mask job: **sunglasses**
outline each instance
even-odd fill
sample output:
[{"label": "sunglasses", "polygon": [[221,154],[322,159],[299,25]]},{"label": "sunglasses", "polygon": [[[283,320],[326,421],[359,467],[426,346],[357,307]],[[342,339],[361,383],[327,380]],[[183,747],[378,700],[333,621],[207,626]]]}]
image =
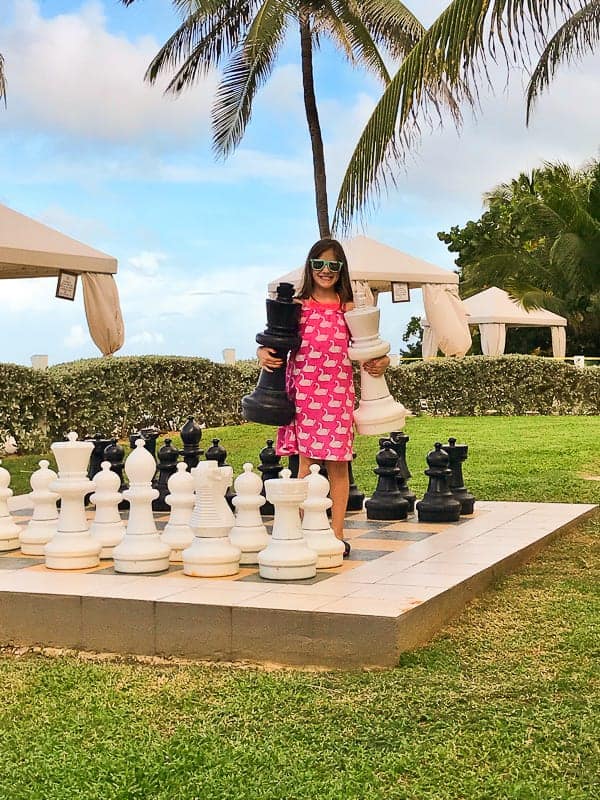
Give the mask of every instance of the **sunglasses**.
[{"label": "sunglasses", "polygon": [[339,273],[344,263],[339,261],[334,261],[319,259],[310,259],[310,263],[312,270],[316,272],[321,272],[326,266],[331,273]]}]

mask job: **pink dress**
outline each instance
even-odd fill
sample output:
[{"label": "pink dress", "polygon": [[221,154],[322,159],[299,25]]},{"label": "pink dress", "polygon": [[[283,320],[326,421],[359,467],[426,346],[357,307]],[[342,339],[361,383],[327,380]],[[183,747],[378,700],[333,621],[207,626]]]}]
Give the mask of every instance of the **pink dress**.
[{"label": "pink dress", "polygon": [[341,303],[323,303],[311,299],[303,301],[300,323],[301,346],[297,351],[290,354],[286,376],[286,391],[296,407],[295,419],[289,424],[278,429],[276,452],[280,455],[301,454],[313,459],[340,461],[352,461],[354,389],[351,363],[348,356],[349,333]]}]

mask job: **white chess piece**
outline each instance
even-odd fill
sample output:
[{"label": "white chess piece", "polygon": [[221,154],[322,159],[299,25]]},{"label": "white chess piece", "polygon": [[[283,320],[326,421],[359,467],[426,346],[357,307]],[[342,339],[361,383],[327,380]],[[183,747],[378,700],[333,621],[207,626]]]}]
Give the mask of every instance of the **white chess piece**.
[{"label": "white chess piece", "polygon": [[144,446],[144,440],[141,438],[136,441],[136,446],[125,461],[125,469],[131,487],[123,492],[123,496],[130,503],[129,516],[124,538],[114,549],[113,554],[115,571],[132,574],[141,573],[153,573],[167,570],[169,566],[170,547],[161,541],[155,524],[151,501],[158,497],[159,491],[152,488],[151,482],[156,470],[156,464],[152,455]]},{"label": "white chess piece", "polygon": [[90,535],[101,544],[102,549],[100,555],[101,560],[112,558],[114,549],[123,539],[125,532],[125,525],[119,514],[119,504],[122,499],[122,494],[118,491],[120,486],[120,477],[110,469],[111,465],[109,461],[102,461],[101,470],[92,478],[95,489],[89,500],[96,508],[95,517],[90,527]]},{"label": "white chess piece", "polygon": [[165,503],[171,507],[170,518],[161,535],[161,541],[171,548],[170,560],[173,563],[181,563],[183,559],[182,553],[192,542],[195,534],[189,525],[195,500],[193,476],[187,470],[186,462],[179,462],[177,466],[177,472],[170,476],[168,483],[169,494],[165,498]]},{"label": "white chess piece", "polygon": [[302,523],[302,529],[307,545],[317,553],[317,569],[341,566],[343,562],[344,544],[335,535],[329,523],[326,510],[331,507],[332,501],[328,498],[329,488],[329,481],[319,473],[319,464],[311,464],[310,469],[310,475],[304,479],[308,485],[308,493],[307,498],[302,505],[304,512]]},{"label": "white chess piece", "polygon": [[275,580],[296,580],[314,577],[316,573],[317,555],[306,543],[300,525],[299,507],[307,497],[308,485],[304,479],[292,479],[290,469],[283,469],[279,478],[264,481],[267,500],[273,504],[275,511],[271,540],[265,549],[258,554],[260,577]]},{"label": "white chess piece", "polygon": [[202,461],[191,471],[194,479],[196,500],[190,523],[195,534],[193,542],[183,553],[184,574],[201,577],[216,577],[236,574],[239,570],[241,551],[230,542],[229,535],[232,525],[232,514],[223,495],[231,473],[220,471],[232,469],[224,467],[219,468],[216,461]]},{"label": "white chess piece", "polygon": [[51,569],[80,569],[98,566],[101,545],[91,537],[85,509],[85,495],[91,492],[93,485],[86,475],[93,443],[88,441],[78,441],[77,433],[71,431],[67,437],[68,441],[52,443],[51,447],[58,465],[58,478],[50,484],[49,489],[58,493],[61,499],[61,505],[56,533],[44,548],[46,566]]},{"label": "white chess piece", "polygon": [[48,460],[40,460],[38,469],[31,475],[30,482],[32,490],[29,495],[33,506],[33,516],[20,534],[21,551],[26,555],[44,555],[44,547],[50,541],[57,531],[58,517],[57,502],[59,495],[48,487],[58,479],[56,472],[50,469]]},{"label": "white chess piece", "polygon": [[12,520],[8,507],[8,499],[13,495],[13,491],[9,488],[10,478],[10,473],[5,468],[0,466],[0,551],[9,551],[19,549],[19,526]]},{"label": "white chess piece", "polygon": [[230,539],[233,545],[238,547],[241,552],[240,564],[258,564],[258,553],[265,548],[269,541],[268,533],[262,521],[259,508],[264,504],[264,498],[261,494],[262,482],[260,476],[253,472],[251,463],[244,463],[243,472],[235,481],[234,487],[236,494],[232,501],[236,511],[235,524],[230,533]]},{"label": "white chess piece", "polygon": [[365,306],[366,298],[364,292],[359,292],[355,295],[356,307],[344,314],[352,339],[348,352],[349,358],[360,362],[360,402],[354,413],[354,422],[358,433],[370,435],[389,432],[394,429],[403,429],[407,412],[403,405],[392,398],[384,375],[376,377],[370,375],[361,365],[366,361],[386,355],[390,349],[390,344],[379,338],[379,326],[380,310],[374,306]]}]

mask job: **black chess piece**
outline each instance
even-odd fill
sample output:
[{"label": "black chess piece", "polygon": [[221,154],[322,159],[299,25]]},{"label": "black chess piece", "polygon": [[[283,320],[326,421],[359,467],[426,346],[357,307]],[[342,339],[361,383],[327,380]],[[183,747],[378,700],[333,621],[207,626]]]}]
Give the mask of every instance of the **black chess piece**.
[{"label": "black chess piece", "polygon": [[156,439],[158,438],[159,432],[155,429],[147,429],[137,431],[129,435],[130,450],[135,450],[136,442],[141,437],[144,441],[144,447],[153,457],[156,462]]},{"label": "black chess piece", "polygon": [[276,299],[266,299],[267,317],[267,328],[256,336],[256,340],[259,345],[274,349],[276,357],[282,360],[282,366],[269,372],[262,368],[257,386],[253,393],[242,398],[242,412],[245,419],[252,422],[279,426],[289,424],[293,419],[295,412],[295,405],[287,396],[285,384],[287,357],[290,350],[299,348],[301,341],[298,331],[301,309],[301,305],[294,302],[294,287],[292,283],[281,282],[277,288]]},{"label": "black chess piece", "polygon": [[[264,484],[266,480],[278,478],[283,466],[280,462],[280,456],[277,455],[273,446],[274,440],[268,439],[266,442],[266,447],[261,450],[259,456],[260,462],[258,469],[262,476],[263,485],[261,493],[265,497],[265,489]],[[268,501],[267,501],[259,508],[262,515],[274,515],[274,506]]]},{"label": "black chess piece", "polygon": [[[108,461],[111,465],[111,471],[115,472],[119,477],[120,481],[120,486],[118,491],[121,493],[129,488],[129,484],[125,481],[124,474],[124,465],[125,449],[119,444],[117,438],[112,438],[108,446],[104,449],[104,459]],[[129,509],[129,502],[124,497],[119,504],[119,510],[123,511]]]},{"label": "black chess piece", "polygon": [[408,486],[407,482],[412,476],[408,468],[406,461],[406,446],[410,438],[409,436],[401,431],[393,431],[389,434],[393,449],[397,452],[399,458],[398,465],[400,471],[398,477],[398,488],[402,496],[406,498],[409,504],[409,513],[413,513],[415,508],[416,496]]},{"label": "black chess piece", "polygon": [[163,445],[158,451],[158,458],[157,471],[152,482],[152,487],[158,491],[160,495],[152,501],[152,507],[153,511],[170,511],[170,507],[165,501],[166,496],[169,494],[168,481],[171,476],[177,472],[177,463],[180,455],[179,450],[172,446],[172,438],[166,438]]},{"label": "black chess piece", "polygon": [[448,467],[449,458],[441,443],[436,442],[433,450],[428,453],[427,458],[428,468],[424,472],[429,478],[428,488],[422,500],[416,503],[419,522],[454,522],[459,520],[461,509],[460,501],[455,498],[450,490],[449,482],[452,470]]},{"label": "black chess piece", "polygon": [[377,467],[374,471],[378,478],[377,486],[371,498],[364,502],[368,520],[402,520],[407,518],[408,512],[408,501],[398,492],[397,477],[399,473],[398,457],[389,439],[380,439],[380,449],[376,456]]},{"label": "black chess piece", "polygon": [[[358,511],[362,510],[365,498],[365,495],[357,487],[353,473],[352,461],[348,461],[349,485],[349,495],[346,510],[349,511]],[[353,461],[356,457],[356,453],[352,453]]]},{"label": "black chess piece", "polygon": [[[111,443],[111,439],[103,438],[102,434],[96,433],[94,437],[86,440],[93,442],[93,449],[91,453],[90,460],[87,473],[88,479],[93,480],[94,476],[101,470],[101,464],[104,459],[104,449]],[[90,499],[92,492],[86,494],[84,500],[86,505],[90,503]]]},{"label": "black chess piece", "polygon": [[202,436],[202,429],[200,425],[196,423],[193,416],[189,416],[187,421],[180,431],[180,435],[183,443],[183,447],[181,454],[190,472],[194,468],[198,465],[199,460],[204,451],[198,447]]},{"label": "black chess piece", "polygon": [[459,500],[461,507],[461,515],[468,515],[473,514],[474,508],[475,498],[467,489],[464,484],[464,480],[462,470],[462,464],[467,459],[468,453],[468,445],[461,444],[457,445],[455,437],[449,437],[448,444],[442,446],[448,455],[451,472],[449,483],[450,489],[454,497]]},{"label": "black chess piece", "polygon": [[[213,438],[211,447],[207,448],[205,455],[205,460],[216,460],[219,467],[230,466],[226,463],[227,451],[220,443],[219,438]],[[231,486],[228,486],[225,493],[225,499],[232,510],[235,510],[233,503],[233,499],[235,496],[235,492]]]},{"label": "black chess piece", "polygon": [[299,471],[299,454],[291,454],[288,458],[288,467],[290,470],[292,478],[297,478]]}]

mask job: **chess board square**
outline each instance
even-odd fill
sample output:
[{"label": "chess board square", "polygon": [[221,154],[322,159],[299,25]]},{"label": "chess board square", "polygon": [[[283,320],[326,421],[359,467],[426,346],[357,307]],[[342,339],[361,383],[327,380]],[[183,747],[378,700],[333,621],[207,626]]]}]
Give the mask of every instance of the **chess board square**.
[{"label": "chess board square", "polygon": [[181,564],[170,564],[168,570],[152,573],[124,573],[116,571],[112,564],[100,568],[96,568],[95,574],[112,575],[129,575],[135,577],[161,577],[166,575],[170,575],[172,576],[180,572],[183,574],[183,568]]},{"label": "chess board square", "polygon": [[45,559],[42,557],[37,558],[20,555],[11,557],[7,556],[0,558],[0,570],[8,570],[24,568],[45,563]]},{"label": "chess board square", "polygon": [[258,571],[252,574],[238,579],[238,582],[253,582],[264,583],[270,585],[313,585],[327,579],[327,578],[332,577],[323,570],[317,572],[316,577],[291,581],[269,580],[261,577]]},{"label": "chess board square", "polygon": [[353,561],[357,560],[360,561],[372,561],[389,554],[391,550],[360,549],[352,547],[348,560]]},{"label": "chess board square", "polygon": [[432,535],[430,531],[429,533],[406,532],[397,530],[382,529],[384,530],[378,530],[376,534],[369,532],[362,533],[355,538],[361,539],[371,539],[397,541],[420,541],[428,538]]},{"label": "chess board square", "polygon": [[353,520],[345,519],[344,523],[344,527],[348,529],[359,528],[363,528],[371,527],[376,528],[388,526],[390,525],[390,520],[385,521],[381,520],[366,520],[363,516],[361,519],[357,519]]}]

